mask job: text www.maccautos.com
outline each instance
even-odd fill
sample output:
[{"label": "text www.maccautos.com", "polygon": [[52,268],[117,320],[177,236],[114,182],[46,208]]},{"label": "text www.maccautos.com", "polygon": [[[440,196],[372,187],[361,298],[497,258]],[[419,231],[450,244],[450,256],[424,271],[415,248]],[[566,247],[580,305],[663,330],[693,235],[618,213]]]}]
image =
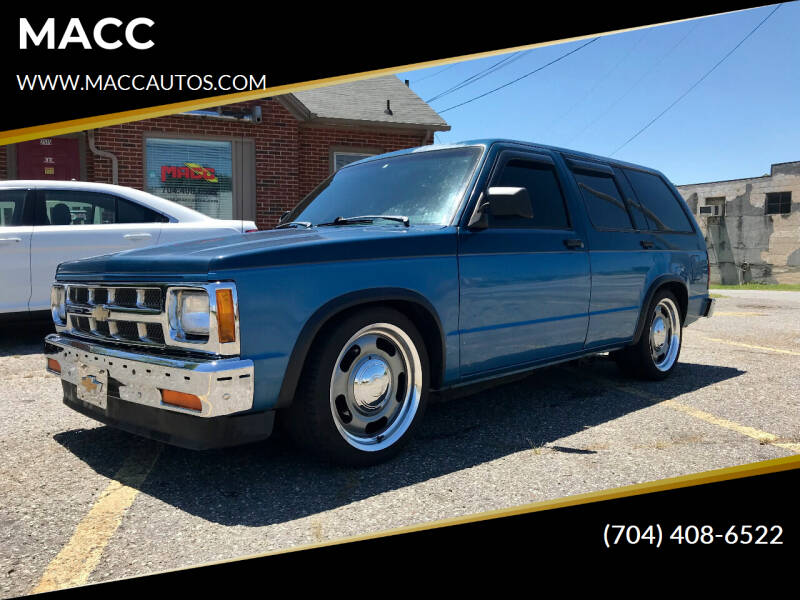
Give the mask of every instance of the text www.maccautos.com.
[{"label": "text www.maccautos.com", "polygon": [[155,75],[135,74],[107,75],[73,74],[16,74],[17,81],[20,91],[137,91],[148,92],[171,91],[246,91],[266,88],[266,75],[224,74],[220,75],[182,74]]}]

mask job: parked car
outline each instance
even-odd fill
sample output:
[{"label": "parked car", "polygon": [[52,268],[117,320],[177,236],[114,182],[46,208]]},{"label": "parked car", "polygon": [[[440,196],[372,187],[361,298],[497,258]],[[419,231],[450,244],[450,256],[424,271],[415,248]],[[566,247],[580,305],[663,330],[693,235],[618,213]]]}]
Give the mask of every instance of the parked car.
[{"label": "parked car", "polygon": [[0,251],[3,257],[0,270],[0,318],[16,318],[41,311],[46,317],[50,307],[50,289],[59,262],[159,244],[227,235],[257,229],[252,221],[214,219],[179,204],[136,189],[114,185],[72,181],[0,181]]},{"label": "parked car", "polygon": [[683,326],[711,313],[706,245],[693,216],[672,184],[659,171],[573,151],[511,141],[492,140],[420,148],[372,157],[344,167],[318,186],[273,231],[141,250],[61,264],[52,293],[52,312],[58,332],[46,337],[47,370],[61,375],[66,405],[110,425],[173,444],[193,448],[219,447],[267,438],[277,420],[296,441],[337,462],[360,465],[375,463],[395,454],[419,426],[431,391],[446,391],[595,353],[611,352],[625,371],[658,381],[673,372],[680,352]]}]

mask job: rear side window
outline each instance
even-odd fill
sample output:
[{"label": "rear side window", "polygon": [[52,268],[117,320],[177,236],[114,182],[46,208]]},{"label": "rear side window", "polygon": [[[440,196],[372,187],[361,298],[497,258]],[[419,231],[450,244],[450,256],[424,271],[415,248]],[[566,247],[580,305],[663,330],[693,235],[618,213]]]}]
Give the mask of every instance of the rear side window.
[{"label": "rear side window", "polygon": [[659,231],[692,232],[693,228],[678,200],[661,177],[648,173],[627,169],[623,169],[632,186],[651,229]]},{"label": "rear side window", "polygon": [[569,229],[569,223],[563,195],[553,166],[548,164],[520,159],[512,159],[506,163],[497,179],[493,181],[492,186],[503,187],[522,187],[527,188],[531,199],[533,218],[529,219],[518,217],[497,217],[489,214],[489,227],[507,227],[550,228]]},{"label": "rear side window", "polygon": [[165,222],[169,219],[141,205],[125,200],[121,198],[117,198],[117,223],[142,223]]},{"label": "rear side window", "polygon": [[573,172],[587,208],[591,222],[596,229],[629,230],[633,229],[630,217],[618,188],[612,176],[602,173],[582,172]]},{"label": "rear side window", "polygon": [[24,201],[28,190],[20,189],[17,190],[4,190],[0,191],[0,226],[11,226],[23,224],[23,213]]}]

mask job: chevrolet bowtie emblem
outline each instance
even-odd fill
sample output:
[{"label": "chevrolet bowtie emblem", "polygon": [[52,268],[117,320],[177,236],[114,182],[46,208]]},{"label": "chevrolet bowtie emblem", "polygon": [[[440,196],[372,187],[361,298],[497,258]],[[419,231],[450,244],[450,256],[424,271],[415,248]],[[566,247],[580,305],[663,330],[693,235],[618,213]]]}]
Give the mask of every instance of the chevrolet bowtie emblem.
[{"label": "chevrolet bowtie emblem", "polygon": [[91,317],[97,321],[102,322],[107,321],[110,315],[110,310],[104,305],[98,305],[92,309],[91,313]]},{"label": "chevrolet bowtie emblem", "polygon": [[92,375],[88,375],[81,378],[81,384],[86,390],[88,392],[102,391],[102,386],[103,384]]}]

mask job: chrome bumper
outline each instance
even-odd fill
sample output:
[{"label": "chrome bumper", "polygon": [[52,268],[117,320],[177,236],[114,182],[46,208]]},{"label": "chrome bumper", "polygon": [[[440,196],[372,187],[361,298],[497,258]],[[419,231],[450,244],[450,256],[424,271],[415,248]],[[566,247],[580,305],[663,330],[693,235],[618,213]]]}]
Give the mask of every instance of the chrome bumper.
[{"label": "chrome bumper", "polygon": [[[133,403],[201,417],[216,417],[248,410],[253,407],[253,390],[254,370],[252,361],[235,358],[212,360],[176,359],[125,351],[71,338],[58,334],[50,334],[45,339],[45,358],[58,361],[61,373],[46,367],[49,372],[59,375],[63,380],[76,386],[82,399],[105,410],[110,385],[117,392],[114,397]],[[171,390],[197,396],[203,408],[199,411],[163,403],[161,390]]]}]

